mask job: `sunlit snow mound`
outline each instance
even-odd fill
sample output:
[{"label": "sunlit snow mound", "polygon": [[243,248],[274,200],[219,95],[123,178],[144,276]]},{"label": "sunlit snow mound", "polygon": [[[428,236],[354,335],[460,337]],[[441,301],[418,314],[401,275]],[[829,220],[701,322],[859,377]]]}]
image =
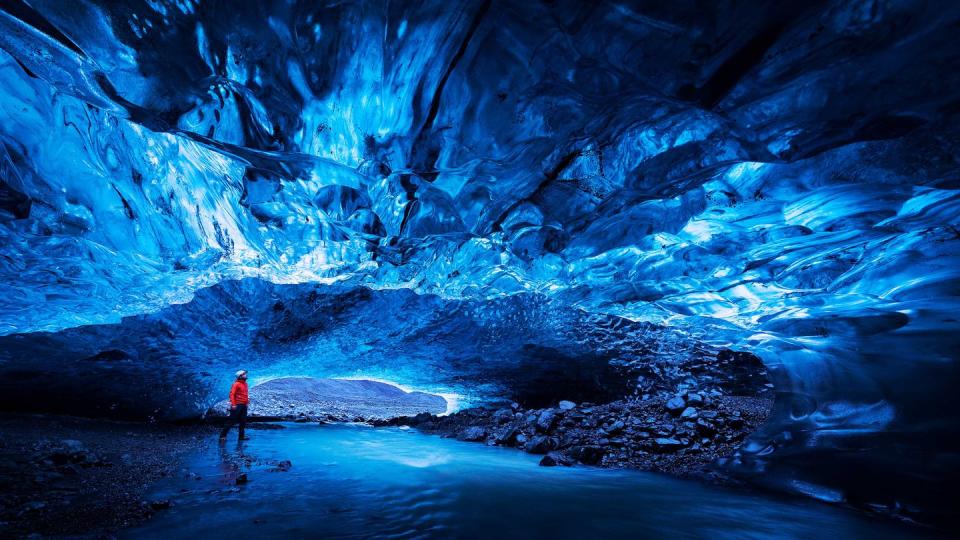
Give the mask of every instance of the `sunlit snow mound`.
[{"label": "sunlit snow mound", "polygon": [[[330,379],[303,377],[281,377],[250,386],[248,414],[253,417],[293,418],[299,420],[343,421],[388,419],[403,416],[413,416],[420,413],[441,414],[447,412],[448,403],[442,396],[421,392],[408,392],[396,386],[378,381],[364,380]],[[210,414],[224,416],[229,413],[230,400],[222,400],[211,409]]]}]

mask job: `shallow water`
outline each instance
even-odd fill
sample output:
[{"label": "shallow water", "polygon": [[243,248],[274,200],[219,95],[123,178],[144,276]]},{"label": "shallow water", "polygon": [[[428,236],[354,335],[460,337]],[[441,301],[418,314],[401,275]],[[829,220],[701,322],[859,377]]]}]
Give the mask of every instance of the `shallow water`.
[{"label": "shallow water", "polygon": [[[124,531],[125,538],[228,538],[318,537],[337,538],[618,538],[663,537],[706,538],[811,538],[826,535],[837,538],[901,538],[920,535],[921,531],[891,522],[870,519],[851,511],[801,499],[781,498],[722,489],[651,473],[604,470],[586,467],[546,468],[537,466],[538,458],[521,452],[440,438],[405,429],[289,424],[285,430],[252,430],[250,441],[238,445],[233,435],[226,445],[212,444],[189,460],[182,476],[157,483],[151,495],[155,499],[168,499],[175,504],[138,529]],[[286,472],[271,471],[279,460],[290,460],[293,466]],[[237,474],[246,474],[250,482],[235,487]]]}]

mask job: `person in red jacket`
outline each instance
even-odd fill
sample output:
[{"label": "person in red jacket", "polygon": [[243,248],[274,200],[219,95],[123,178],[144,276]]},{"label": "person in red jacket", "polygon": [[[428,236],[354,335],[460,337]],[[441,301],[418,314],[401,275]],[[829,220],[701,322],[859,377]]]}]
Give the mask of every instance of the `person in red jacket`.
[{"label": "person in red jacket", "polygon": [[229,396],[230,398],[231,412],[230,417],[227,423],[220,433],[220,439],[225,440],[230,429],[234,424],[238,424],[239,440],[248,440],[249,438],[245,436],[245,428],[247,413],[247,408],[249,404],[247,378],[247,371],[241,370],[236,373],[236,379],[231,388]]}]

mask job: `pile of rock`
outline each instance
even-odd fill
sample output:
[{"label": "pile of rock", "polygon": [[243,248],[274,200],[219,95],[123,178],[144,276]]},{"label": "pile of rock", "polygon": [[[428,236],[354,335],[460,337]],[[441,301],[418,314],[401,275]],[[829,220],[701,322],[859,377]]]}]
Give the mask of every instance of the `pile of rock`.
[{"label": "pile of rock", "polygon": [[521,449],[529,453],[544,455],[539,464],[546,466],[581,464],[658,470],[682,475],[697,471],[716,459],[732,453],[743,439],[766,419],[772,405],[772,399],[738,396],[709,396],[696,393],[685,393],[668,398],[652,398],[645,400],[622,400],[600,405],[562,401],[556,407],[526,410],[516,403],[504,408],[473,408],[443,417],[426,414],[380,422],[376,425],[412,425],[423,431],[475,442]]},{"label": "pile of rock", "polygon": [[64,439],[59,441],[43,440],[34,445],[34,453],[33,462],[40,470],[54,470],[62,474],[77,474],[79,468],[102,467],[113,465],[108,459],[86,448],[80,441],[72,439]]}]

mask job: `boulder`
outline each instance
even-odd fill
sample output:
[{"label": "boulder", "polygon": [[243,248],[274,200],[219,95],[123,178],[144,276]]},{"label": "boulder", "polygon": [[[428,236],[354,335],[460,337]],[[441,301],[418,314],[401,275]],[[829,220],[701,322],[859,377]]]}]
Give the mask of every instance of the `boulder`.
[{"label": "boulder", "polygon": [[609,434],[616,434],[622,431],[625,427],[625,422],[618,420],[612,424],[604,430]]},{"label": "boulder", "polygon": [[669,413],[676,415],[678,415],[685,409],[686,405],[685,401],[681,396],[677,396],[667,401],[665,407]]},{"label": "boulder", "polygon": [[604,449],[598,446],[586,445],[576,446],[570,448],[569,453],[572,458],[584,464],[593,465],[600,463],[605,453]]},{"label": "boulder", "polygon": [[556,447],[556,441],[546,436],[540,435],[532,438],[526,445],[526,452],[534,454],[545,454]]},{"label": "boulder", "polygon": [[493,420],[499,424],[502,424],[508,422],[513,419],[514,415],[513,411],[504,407],[503,409],[500,409],[493,414]]},{"label": "boulder", "polygon": [[566,466],[572,466],[575,462],[569,457],[560,452],[551,452],[544,456],[539,463],[540,466],[555,466],[559,465]]},{"label": "boulder", "polygon": [[504,446],[511,446],[516,442],[517,436],[517,429],[513,426],[507,426],[498,431],[494,437],[494,440],[496,444]]},{"label": "boulder", "polygon": [[696,429],[699,433],[708,435],[712,434],[716,432],[716,427],[708,421],[703,418],[698,418],[696,425]]},{"label": "boulder", "polygon": [[486,437],[486,430],[480,426],[470,426],[460,432],[457,437],[459,440],[471,442],[483,441]]},{"label": "boulder", "polygon": [[536,423],[537,429],[544,433],[551,431],[555,425],[558,419],[557,411],[553,409],[544,409],[537,418]]},{"label": "boulder", "polygon": [[686,445],[678,439],[662,437],[663,438],[657,438],[653,440],[654,445],[653,450],[660,452],[673,452],[681,449]]}]

